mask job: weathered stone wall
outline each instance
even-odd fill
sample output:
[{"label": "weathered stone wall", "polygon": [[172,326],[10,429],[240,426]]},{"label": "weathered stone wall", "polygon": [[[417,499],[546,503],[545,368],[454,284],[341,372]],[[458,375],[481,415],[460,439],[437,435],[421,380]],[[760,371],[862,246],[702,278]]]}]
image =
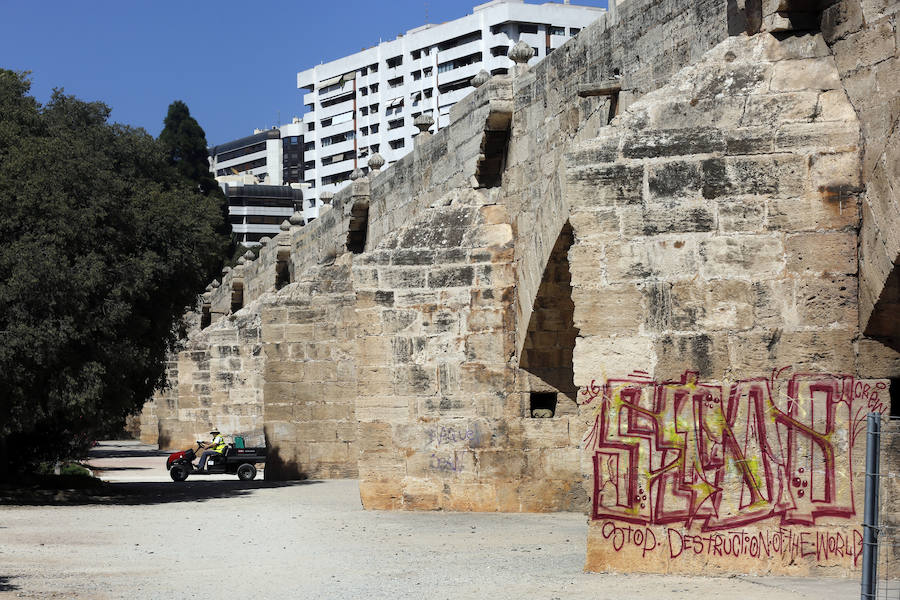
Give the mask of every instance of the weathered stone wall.
[{"label": "weathered stone wall", "polygon": [[514,326],[511,307],[514,296],[513,232],[505,206],[498,203],[500,189],[460,190],[440,199],[413,224],[390,234],[370,253],[356,257],[354,265],[361,336],[358,345],[359,394],[356,405],[360,429],[360,491],[365,507],[491,511],[537,511],[582,508],[587,503],[579,485],[578,460],[567,419],[531,419],[521,394],[516,393]]},{"label": "weathered stone wall", "polygon": [[[697,60],[729,34],[729,12],[723,0],[702,0],[698,2],[633,0],[618,6],[616,20],[605,18],[585,29],[530,71],[514,81],[515,112],[503,187],[516,228],[517,302],[517,350],[521,352],[531,318],[531,305],[537,295],[545,265],[568,217],[568,208],[561,194],[559,173],[563,154],[575,142],[593,138],[612,116],[643,95],[664,85],[679,69]],[[615,82],[622,90],[614,96],[578,96],[579,89],[586,85]],[[715,109],[714,100],[705,100],[702,108]],[[677,120],[681,116],[674,112],[662,118]]]},{"label": "weathered stone wall", "polygon": [[209,439],[209,431],[215,426],[227,436],[243,435],[247,444],[263,444],[262,381],[262,363],[260,357],[260,326],[258,313],[249,312],[230,316],[201,331],[194,331],[185,349],[174,356],[167,368],[168,386],[159,392],[152,403],[145,406],[141,420],[141,440],[150,443],[158,443],[162,449],[178,449],[192,446],[196,440]]},{"label": "weathered stone wall", "polygon": [[[576,311],[575,383],[581,388],[583,413],[587,422],[583,469],[594,485],[587,566],[591,570],[848,574],[858,564],[864,442],[859,425],[869,409],[886,410],[888,381],[858,379],[857,248],[860,128],[839,78],[835,62],[821,36],[795,36],[779,41],[769,34],[730,38],[659,90],[644,97],[596,139],[582,144],[567,157],[567,193],[576,241],[569,254],[575,300],[590,296],[592,311]],[[681,114],[675,122],[664,115]]]},{"label": "weathered stone wall", "polygon": [[340,261],[305,271],[302,281],[291,284],[263,301],[261,308],[262,355],[265,359],[263,393],[265,432],[269,450],[266,474],[267,479],[323,478],[354,478],[358,474],[357,425],[355,406],[357,391],[353,341],[357,331],[356,302],[347,255]]}]

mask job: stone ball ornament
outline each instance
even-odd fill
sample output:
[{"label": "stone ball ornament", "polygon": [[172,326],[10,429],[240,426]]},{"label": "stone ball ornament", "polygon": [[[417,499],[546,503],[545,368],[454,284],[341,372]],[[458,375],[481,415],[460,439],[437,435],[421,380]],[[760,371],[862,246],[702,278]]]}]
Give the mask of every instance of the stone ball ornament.
[{"label": "stone ball ornament", "polygon": [[419,129],[421,133],[427,132],[434,124],[435,120],[430,114],[426,113],[422,113],[415,118],[413,123],[415,127]]},{"label": "stone ball ornament", "polygon": [[522,40],[519,40],[510,50],[507,56],[517,64],[526,64],[534,55],[534,49],[529,44]]},{"label": "stone ball ornament", "polygon": [[489,80],[491,76],[486,70],[482,70],[472,78],[470,82],[473,87],[478,88],[485,84]]},{"label": "stone ball ornament", "polygon": [[385,164],[385,160],[380,154],[376,152],[369,157],[368,163],[368,167],[373,171],[377,171],[381,169]]}]

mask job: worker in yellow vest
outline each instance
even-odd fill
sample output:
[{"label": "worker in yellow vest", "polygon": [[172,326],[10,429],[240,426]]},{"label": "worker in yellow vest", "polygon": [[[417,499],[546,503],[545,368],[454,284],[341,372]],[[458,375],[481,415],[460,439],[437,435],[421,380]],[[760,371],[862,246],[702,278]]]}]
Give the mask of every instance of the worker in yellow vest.
[{"label": "worker in yellow vest", "polygon": [[204,447],[208,448],[202,453],[198,467],[198,470],[204,470],[210,456],[221,455],[226,446],[224,438],[219,431],[215,429],[209,433],[213,436],[212,442]]}]

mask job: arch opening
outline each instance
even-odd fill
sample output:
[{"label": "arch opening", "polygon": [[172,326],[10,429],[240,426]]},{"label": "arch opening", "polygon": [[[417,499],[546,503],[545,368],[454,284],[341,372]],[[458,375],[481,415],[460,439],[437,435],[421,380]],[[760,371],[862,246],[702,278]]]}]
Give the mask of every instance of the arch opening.
[{"label": "arch opening", "polygon": [[368,220],[368,203],[357,203],[352,207],[346,245],[349,252],[356,254],[360,254],[364,252],[367,238]]},{"label": "arch opening", "polygon": [[574,383],[573,353],[579,332],[574,323],[574,309],[568,253],[574,242],[574,232],[570,224],[566,222],[559,235],[546,265],[534,304],[520,361],[520,368],[528,374],[529,399],[527,416],[540,418],[576,413],[577,388]]}]

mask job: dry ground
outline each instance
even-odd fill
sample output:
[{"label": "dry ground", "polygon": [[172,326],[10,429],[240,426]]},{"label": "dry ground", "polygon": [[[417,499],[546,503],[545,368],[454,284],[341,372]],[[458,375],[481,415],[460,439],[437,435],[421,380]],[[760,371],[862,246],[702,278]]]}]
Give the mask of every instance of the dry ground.
[{"label": "dry ground", "polygon": [[192,478],[180,485],[168,480],[161,452],[133,442],[106,442],[97,447],[92,463],[110,483],[105,493],[68,498],[38,500],[35,505],[0,505],[0,598],[177,599],[181,598],[464,599],[651,599],[684,600],[715,596],[715,600],[758,598],[785,600],[857,598],[860,592],[857,581],[735,577],[727,578],[585,574],[581,571],[585,554],[586,523],[582,514],[491,514],[382,512],[361,510],[356,481],[240,482],[234,477]]}]

